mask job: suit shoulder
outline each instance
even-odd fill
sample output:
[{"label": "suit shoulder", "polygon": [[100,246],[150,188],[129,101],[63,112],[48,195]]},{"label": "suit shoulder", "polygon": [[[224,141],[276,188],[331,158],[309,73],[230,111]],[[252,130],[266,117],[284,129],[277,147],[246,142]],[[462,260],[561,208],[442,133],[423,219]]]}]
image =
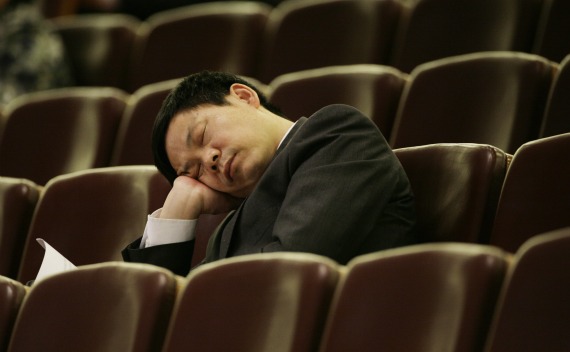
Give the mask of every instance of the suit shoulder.
[{"label": "suit shoulder", "polygon": [[376,126],[369,117],[368,117],[355,107],[343,104],[331,104],[320,109],[308,118],[307,125],[310,126],[314,126],[320,129],[329,129],[360,128],[377,130]]},{"label": "suit shoulder", "polygon": [[327,116],[343,115],[348,114],[353,114],[360,115],[365,117],[363,113],[356,108],[352,106],[344,104],[331,104],[333,105],[328,105],[320,109],[310,116],[310,118],[316,117]]}]

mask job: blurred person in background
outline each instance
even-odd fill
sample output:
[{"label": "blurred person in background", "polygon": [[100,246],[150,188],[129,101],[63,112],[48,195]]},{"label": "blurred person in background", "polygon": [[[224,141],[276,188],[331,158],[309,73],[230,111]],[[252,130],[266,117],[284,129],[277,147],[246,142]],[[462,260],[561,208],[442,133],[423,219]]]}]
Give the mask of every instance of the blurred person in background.
[{"label": "blurred person in background", "polygon": [[38,2],[34,0],[0,0],[0,105],[5,105],[18,96],[25,93],[72,85],[72,74],[65,57],[65,49],[61,40],[51,29],[49,23],[43,16]]}]

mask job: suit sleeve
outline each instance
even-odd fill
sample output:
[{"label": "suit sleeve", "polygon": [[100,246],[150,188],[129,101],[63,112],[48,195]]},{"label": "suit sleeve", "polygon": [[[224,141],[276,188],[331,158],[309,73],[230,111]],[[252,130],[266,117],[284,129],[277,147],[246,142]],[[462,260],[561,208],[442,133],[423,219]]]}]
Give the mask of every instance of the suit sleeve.
[{"label": "suit sleeve", "polygon": [[140,249],[140,238],[127,246],[122,252],[123,260],[127,262],[138,262],[156,265],[170,270],[174,273],[181,276],[185,276],[189,273],[191,266],[195,240],[169,244],[160,245],[147,248]]},{"label": "suit sleeve", "polygon": [[[356,254],[363,252],[362,247],[371,242],[374,249],[389,248],[401,244],[401,237],[413,223],[412,212],[407,213],[411,203],[411,190],[400,163],[375,125],[357,110],[347,106],[330,106],[314,114],[295,138],[296,142],[286,146],[292,148],[289,153],[289,187],[273,229],[274,242],[263,248],[263,252],[276,251],[300,251],[321,254],[344,263]],[[402,212],[397,208],[402,206]]]}]

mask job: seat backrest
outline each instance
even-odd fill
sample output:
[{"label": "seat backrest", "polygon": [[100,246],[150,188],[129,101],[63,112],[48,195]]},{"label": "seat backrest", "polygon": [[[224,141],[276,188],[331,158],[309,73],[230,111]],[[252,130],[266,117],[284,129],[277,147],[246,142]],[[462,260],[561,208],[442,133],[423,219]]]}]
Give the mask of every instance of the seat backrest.
[{"label": "seat backrest", "polygon": [[417,220],[416,228],[421,241],[426,242],[457,241],[461,242],[482,243],[488,242],[501,189],[507,169],[507,155],[499,149],[489,145],[467,144],[434,144],[422,146],[403,148],[394,150],[408,177],[415,197]]},{"label": "seat backrest", "polygon": [[6,351],[10,340],[14,323],[20,310],[21,305],[26,293],[26,289],[22,283],[13,280],[4,276],[0,276],[0,350]]},{"label": "seat backrest", "polygon": [[218,226],[226,217],[229,213],[224,213],[220,214],[201,214],[198,219],[196,224],[195,231],[195,240],[191,266],[193,267],[201,263],[201,261],[205,258],[207,249],[208,242],[211,236],[215,231]]},{"label": "seat backrest", "polygon": [[570,132],[570,101],[568,98],[568,93],[570,90],[570,53],[560,64],[558,73],[555,78],[552,86],[543,118],[542,125],[540,133],[540,137],[547,137]]},{"label": "seat backrest", "polygon": [[497,248],[475,244],[451,243],[417,245],[388,250],[361,256],[348,263],[345,279],[341,281],[334,297],[320,352],[347,351],[388,351],[427,352],[480,351],[484,343],[488,326],[507,266],[504,253]]},{"label": "seat backrest", "polygon": [[88,170],[57,177],[48,183],[36,208],[28,236],[18,277],[19,281],[24,282],[35,279],[44,255],[44,250],[36,243],[36,238],[42,238],[77,266],[121,259],[121,250],[134,240],[142,235],[148,214],[162,206],[170,187],[169,183],[154,167],[155,166],[123,166]]},{"label": "seat backrest", "polygon": [[90,168],[108,166],[120,121],[127,101],[127,94],[115,88],[73,87],[27,94],[16,99],[7,105],[3,131],[0,141],[0,175],[14,177],[26,178],[40,185],[44,185],[53,177],[67,173]]},{"label": "seat backrest", "polygon": [[124,14],[82,14],[76,15],[57,17],[51,20],[55,31],[62,38],[72,70],[76,86],[105,86],[116,87],[124,90],[128,89],[127,85],[128,71],[137,30],[140,24],[139,20],[132,16]]},{"label": "seat backrest", "polygon": [[28,180],[4,177],[0,177],[0,275],[15,279],[17,275],[26,238],[34,210],[38,201],[41,190],[39,186]]},{"label": "seat backrest", "polygon": [[570,226],[547,233],[538,235],[524,243],[517,252],[515,256],[512,269],[506,279],[502,294],[499,300],[486,351],[491,352],[514,351],[570,351],[570,336],[567,331],[570,324],[570,306],[567,301],[570,294],[570,280],[568,280],[568,269],[570,265]]},{"label": "seat backrest", "polygon": [[550,60],[557,62],[561,62],[570,52],[570,42],[561,34],[570,32],[570,21],[567,20],[570,18],[570,2],[563,0],[542,0],[543,7],[538,25],[536,39],[533,49],[533,52]]},{"label": "seat backrest", "polygon": [[259,76],[261,80],[268,83],[281,74],[326,66],[369,63],[384,64],[388,63],[392,42],[402,7],[399,1],[387,0],[290,0],[279,3],[272,12],[269,19],[262,58],[262,67]]},{"label": "seat backrest", "polygon": [[147,84],[182,77],[205,69],[226,71],[241,75],[252,76],[256,69],[261,48],[261,41],[271,6],[262,3],[238,1],[197,4],[158,13],[148,18],[140,29],[133,59],[130,86],[133,91]]},{"label": "seat backrest", "polygon": [[508,153],[513,153],[522,144],[538,137],[541,122],[551,84],[557,69],[556,64],[538,56],[530,54],[509,52],[485,52],[464,55],[438,60],[418,66],[411,74],[408,85],[405,87],[396,118],[390,141],[393,148],[397,148],[435,143],[476,143],[489,144],[501,149]]},{"label": "seat backrest", "polygon": [[19,315],[16,321],[8,351],[33,351],[39,349],[46,352],[70,352],[74,351],[91,352],[109,351],[142,352],[160,351],[176,295],[177,280],[171,272],[151,265],[117,262],[90,265],[47,277],[34,284],[21,307]]},{"label": "seat backrest", "polygon": [[250,352],[263,351],[315,351],[318,345],[329,305],[339,274],[337,265],[329,259],[312,254],[279,252],[247,255],[210,263],[196,269],[189,274],[186,284],[180,293],[163,352],[188,351],[198,346],[202,351],[246,351]]},{"label": "seat backrest", "polygon": [[497,212],[491,235],[491,244],[498,246],[510,252],[514,252],[528,239],[538,234],[564,227],[570,226],[570,219],[568,207],[570,196],[570,164],[567,159],[570,152],[570,133],[531,141],[524,145],[515,153],[505,179],[498,205]]},{"label": "seat backrest", "polygon": [[367,64],[355,65],[335,66],[313,69],[282,75],[273,80],[269,85],[271,92],[270,101],[281,109],[285,116],[294,121],[303,116],[307,117],[326,105],[339,103],[354,106],[372,119],[382,132],[387,140],[390,134],[400,98],[407,76],[399,71],[386,66]]},{"label": "seat backrest", "polygon": [[409,9],[400,24],[394,45],[394,55],[390,64],[404,72],[410,72],[417,66],[423,63],[451,56],[483,51],[512,51],[531,52],[541,10],[542,0],[416,0],[408,1]]},{"label": "seat backrest", "polygon": [[152,130],[156,116],[162,105],[164,99],[180,80],[178,79],[173,79],[143,86],[131,95],[128,106],[126,108],[118,130],[117,139],[111,160],[111,165],[137,165],[154,164],[151,143],[151,138]]}]

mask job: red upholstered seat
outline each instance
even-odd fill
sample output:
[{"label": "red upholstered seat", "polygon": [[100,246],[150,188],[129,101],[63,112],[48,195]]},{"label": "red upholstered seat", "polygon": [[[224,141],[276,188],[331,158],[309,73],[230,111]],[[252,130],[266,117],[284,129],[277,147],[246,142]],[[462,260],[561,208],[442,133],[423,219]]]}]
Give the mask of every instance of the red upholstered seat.
[{"label": "red upholstered seat", "polygon": [[273,80],[269,85],[271,90],[270,101],[280,108],[286,117],[293,121],[302,116],[309,116],[324,106],[337,103],[350,105],[355,107],[372,119],[388,140],[402,91],[407,79],[407,75],[387,66],[368,64],[355,65],[333,66],[306,70],[282,75]]},{"label": "red upholstered seat", "polygon": [[338,266],[329,259],[312,254],[280,252],[248,255],[217,261],[198,268],[190,273],[180,295],[171,324],[163,352],[187,351],[197,349],[204,351],[294,351],[298,352],[313,351],[317,349],[331,298],[339,276]]},{"label": "red upholstered seat", "polygon": [[33,285],[22,306],[16,322],[8,351],[12,352],[40,350],[46,352],[99,352],[103,351],[144,352],[160,351],[174,302],[176,298],[177,280],[171,272],[151,265],[117,262],[88,265],[74,270],[47,277]]},{"label": "red upholstered seat", "polygon": [[397,148],[436,143],[479,143],[492,145],[511,154],[524,143],[538,137],[541,122],[552,80],[557,70],[557,64],[535,55],[511,52],[484,52],[445,58],[420,65],[411,73],[408,85],[404,89],[390,142],[393,148]]},{"label": "red upholstered seat", "polygon": [[490,352],[517,351],[570,351],[570,337],[567,330],[570,325],[570,306],[567,301],[570,294],[570,282],[568,278],[568,269],[570,265],[570,228],[567,227],[538,235],[527,241],[521,246],[514,257],[513,268],[507,276],[497,308],[492,328],[485,351]]},{"label": "red upholstered seat", "polygon": [[341,282],[334,298],[321,348],[321,352],[346,351],[400,351],[415,352],[436,351],[440,352],[453,351],[481,351],[484,344],[488,327],[507,266],[504,253],[497,248],[482,245],[458,243],[436,243],[411,246],[364,255],[348,263],[346,278]]},{"label": "red upholstered seat", "polygon": [[44,185],[53,177],[71,172],[109,165],[119,123],[127,102],[127,93],[115,88],[89,87],[72,87],[44,91],[20,96],[6,106],[2,135],[0,139],[0,175],[28,179],[40,185]]},{"label": "red upholstered seat", "polygon": [[410,181],[415,197],[417,220],[417,230],[421,241],[428,242],[456,241],[461,242],[488,243],[501,188],[504,180],[507,168],[507,155],[501,150],[490,145],[474,144],[434,144],[415,147],[395,149],[395,153],[403,166]]},{"label": "red upholstered seat", "polygon": [[170,188],[169,184],[154,166],[127,166],[103,168],[83,171],[54,178],[46,186],[42,197],[37,206],[29,232],[18,277],[19,281],[25,282],[35,279],[45,252],[35,240],[41,237],[76,265],[83,265],[102,262],[121,260],[121,250],[131,242],[142,235],[148,214],[162,205]]},{"label": "red upholstered seat", "polygon": [[41,187],[28,180],[15,178],[4,177],[0,177],[0,275],[15,279],[17,276],[21,258],[27,236],[33,213],[41,193]]},{"label": "red upholstered seat", "polygon": [[515,252],[527,240],[533,236],[560,228],[570,226],[570,218],[568,208],[570,196],[570,164],[567,159],[570,154],[570,133],[527,142],[515,153],[505,179],[498,205],[497,212],[491,235],[490,243],[511,252]]},{"label": "red upholstered seat", "polygon": [[388,63],[392,43],[403,5],[400,1],[386,0],[288,0],[279,4],[270,14],[262,59],[261,71],[258,75],[262,81],[268,83],[277,76],[287,73],[326,66],[371,63],[376,64],[384,64]]}]

